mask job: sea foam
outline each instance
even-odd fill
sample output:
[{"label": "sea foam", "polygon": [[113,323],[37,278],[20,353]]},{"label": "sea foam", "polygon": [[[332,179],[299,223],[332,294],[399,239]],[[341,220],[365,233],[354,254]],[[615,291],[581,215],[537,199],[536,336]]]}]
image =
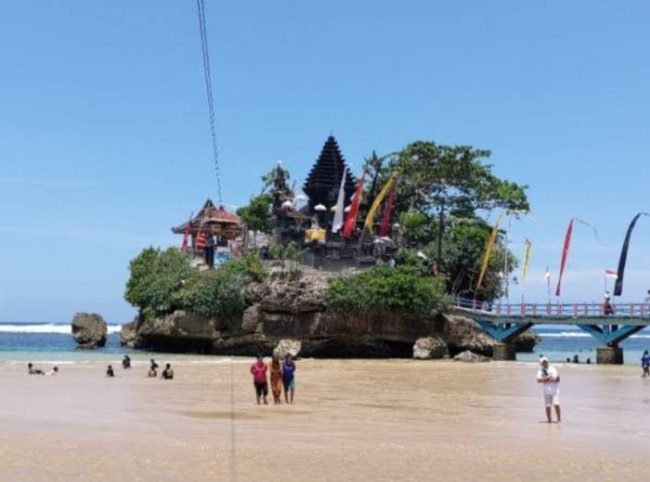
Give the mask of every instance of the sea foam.
[{"label": "sea foam", "polygon": [[[0,333],[43,333],[66,334],[71,334],[71,326],[64,324],[45,323],[41,324],[16,323],[14,324],[0,324]],[[107,330],[108,334],[117,333],[121,332],[121,325],[107,325]]]}]

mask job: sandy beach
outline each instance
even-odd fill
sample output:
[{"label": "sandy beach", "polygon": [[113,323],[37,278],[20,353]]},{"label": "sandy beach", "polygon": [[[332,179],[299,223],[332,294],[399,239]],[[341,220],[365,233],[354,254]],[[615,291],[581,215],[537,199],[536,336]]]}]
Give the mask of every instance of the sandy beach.
[{"label": "sandy beach", "polygon": [[105,365],[92,363],[62,366],[58,377],[28,376],[23,366],[0,365],[0,481],[198,481],[233,480],[335,481],[460,480],[645,480],[650,439],[650,380],[642,380],[638,368],[559,364],[564,423],[548,425],[544,421],[540,386],[534,382],[537,364],[515,362],[468,364],[449,361],[371,360],[299,360],[295,405],[257,406],[248,369],[250,360],[237,359],[232,363],[174,362],[176,380],[147,379],[144,360],[128,372],[116,367],[115,379],[104,378]]}]

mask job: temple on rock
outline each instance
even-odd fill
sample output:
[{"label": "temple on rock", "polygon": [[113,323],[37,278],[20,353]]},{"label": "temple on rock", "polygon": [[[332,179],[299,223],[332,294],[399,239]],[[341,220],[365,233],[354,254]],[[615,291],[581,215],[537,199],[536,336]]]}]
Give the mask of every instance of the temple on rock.
[{"label": "temple on rock", "polygon": [[303,192],[309,197],[309,207],[312,211],[317,205],[321,205],[331,208],[336,204],[342,178],[345,171],[346,177],[344,189],[346,200],[350,199],[355,190],[356,180],[349,170],[341,153],[338,144],[333,136],[329,136],[324,145],[320,155],[315,164],[312,168],[303,186]]},{"label": "temple on rock", "polygon": [[[388,236],[378,237],[363,228],[363,219],[358,219],[359,201],[353,211],[353,219],[350,219],[350,211],[354,206],[353,196],[359,183],[347,165],[334,136],[329,136],[324,145],[303,186],[303,191],[307,197],[296,195],[286,184],[287,172],[279,165],[274,169],[275,177],[273,195],[274,203],[269,222],[272,233],[272,242],[279,244],[295,243],[302,248],[306,248],[305,263],[317,268],[333,270],[374,265],[378,259],[392,254],[394,245]],[[348,225],[347,236],[343,231],[343,222]]]},{"label": "temple on rock", "polygon": [[[288,187],[289,173],[279,160],[271,173],[271,191],[272,203],[266,229],[268,233],[261,242],[254,232],[251,240],[238,216],[216,206],[208,199],[197,215],[188,221],[171,229],[176,234],[183,234],[182,250],[190,254],[193,264],[199,267],[212,267],[226,259],[240,255],[244,243],[248,248],[259,249],[263,257],[269,253],[270,245],[288,245],[292,243],[305,251],[304,262],[316,268],[330,270],[369,266],[376,264],[378,260],[387,261],[394,255],[395,246],[390,235],[389,224],[391,207],[378,210],[378,203],[361,206],[361,199],[368,194],[363,191],[365,175],[358,181],[347,165],[336,140],[333,136],[329,136],[303,185],[303,194],[296,194],[293,187]],[[368,219],[360,215],[362,210],[370,212],[373,220],[381,214],[382,226],[378,231]],[[379,199],[382,195],[370,192],[371,201]]]},{"label": "temple on rock", "polygon": [[233,255],[237,255],[240,248],[236,240],[241,235],[242,225],[239,216],[229,212],[222,206],[216,207],[211,200],[207,199],[203,207],[199,210],[198,214],[179,226],[172,228],[173,234],[183,234],[182,250],[189,253],[196,265],[202,265],[201,260],[207,267],[213,267],[215,263],[219,264]]}]

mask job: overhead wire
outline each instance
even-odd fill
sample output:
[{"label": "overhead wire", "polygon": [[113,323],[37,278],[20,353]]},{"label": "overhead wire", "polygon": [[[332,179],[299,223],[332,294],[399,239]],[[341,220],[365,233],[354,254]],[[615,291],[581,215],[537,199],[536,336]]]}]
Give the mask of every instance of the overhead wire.
[{"label": "overhead wire", "polygon": [[211,136],[213,160],[217,186],[217,190],[219,205],[223,205],[220,175],[220,169],[216,129],[216,122],[212,84],[210,61],[208,45],[206,20],[204,2],[203,0],[197,0],[198,20],[201,39],[202,59],[203,62],[204,76],[209,113],[210,132]]}]

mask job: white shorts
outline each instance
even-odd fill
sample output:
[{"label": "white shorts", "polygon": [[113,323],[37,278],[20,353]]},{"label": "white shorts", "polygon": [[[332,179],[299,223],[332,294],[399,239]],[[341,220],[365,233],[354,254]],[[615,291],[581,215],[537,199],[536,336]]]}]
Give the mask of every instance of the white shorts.
[{"label": "white shorts", "polygon": [[544,398],[545,406],[549,407],[552,405],[558,406],[560,405],[559,394],[551,395],[544,394]]}]

